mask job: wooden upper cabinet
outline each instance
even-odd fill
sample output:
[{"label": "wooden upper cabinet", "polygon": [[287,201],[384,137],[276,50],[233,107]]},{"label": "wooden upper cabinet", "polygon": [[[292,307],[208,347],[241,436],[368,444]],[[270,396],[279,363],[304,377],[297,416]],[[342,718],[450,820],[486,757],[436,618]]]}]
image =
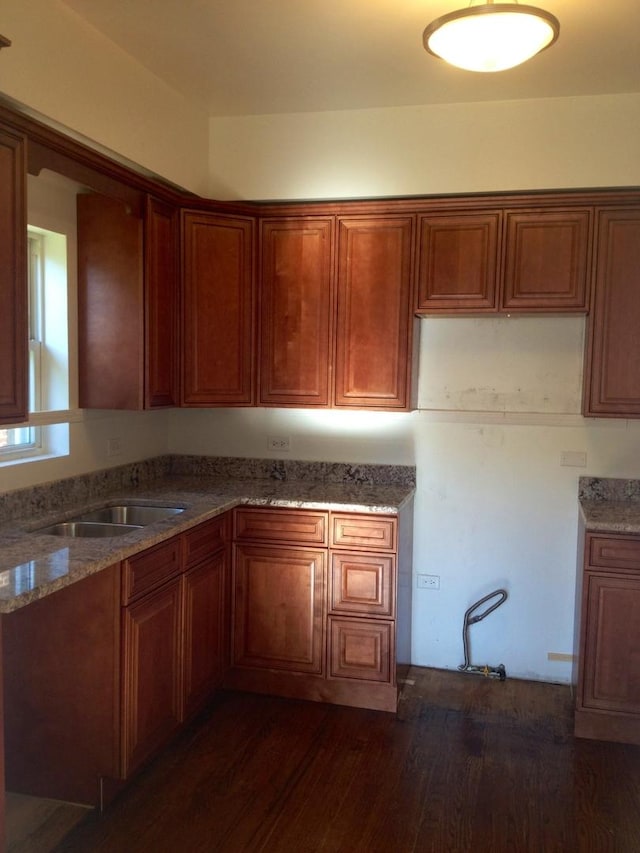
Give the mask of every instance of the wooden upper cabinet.
[{"label": "wooden upper cabinet", "polygon": [[92,193],[77,195],[79,402],[81,408],[142,409],[144,405],[144,339],[143,224],[142,219],[130,214],[123,201]]},{"label": "wooden upper cabinet", "polygon": [[594,305],[589,320],[585,373],[584,415],[615,417],[640,417],[640,288],[640,209],[625,209],[602,209],[598,214],[595,248],[595,272]]},{"label": "wooden upper cabinet", "polygon": [[333,313],[333,218],[311,218],[299,217],[263,221],[261,227],[260,357],[260,380],[259,403],[263,405],[329,406],[332,357]]},{"label": "wooden upper cabinet", "polygon": [[179,321],[179,277],[178,273],[179,249],[178,215],[176,208],[147,197],[145,220],[145,333],[146,367],[145,404],[147,408],[179,405],[178,337]]},{"label": "wooden upper cabinet", "polygon": [[26,165],[25,138],[0,127],[0,300],[3,308],[0,314],[0,425],[26,420],[28,410],[27,365],[28,332],[27,315],[27,270]]},{"label": "wooden upper cabinet", "polygon": [[591,209],[505,211],[505,266],[503,291],[501,304],[505,311],[588,311],[588,278],[589,274]]},{"label": "wooden upper cabinet", "polygon": [[254,219],[250,217],[224,216],[186,210],[183,214],[183,379],[182,402],[184,406],[210,406],[251,405],[254,398]]},{"label": "wooden upper cabinet", "polygon": [[419,217],[419,260],[416,308],[419,313],[469,313],[495,312],[498,307],[498,283],[500,241],[502,214],[497,210],[469,214],[459,213],[444,215],[424,215]]},{"label": "wooden upper cabinet", "polygon": [[336,358],[334,403],[336,407],[374,408],[404,410],[411,406],[412,323],[411,300],[415,219],[411,216],[372,216],[357,218],[340,218],[339,223],[338,253]]}]

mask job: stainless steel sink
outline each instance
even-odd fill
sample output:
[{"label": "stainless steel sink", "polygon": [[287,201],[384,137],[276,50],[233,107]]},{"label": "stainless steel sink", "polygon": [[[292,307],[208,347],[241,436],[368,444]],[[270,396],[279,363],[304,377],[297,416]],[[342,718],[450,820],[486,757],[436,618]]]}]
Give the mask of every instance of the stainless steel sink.
[{"label": "stainless steel sink", "polygon": [[84,521],[69,521],[54,524],[50,526],[36,530],[35,533],[68,537],[72,537],[103,538],[120,536],[141,529],[143,525],[124,524],[104,523]]},{"label": "stainless steel sink", "polygon": [[132,532],[157,521],[171,517],[184,511],[181,507],[140,505],[131,504],[105,507],[82,514],[63,522],[59,522],[33,531],[38,534],[74,537],[110,537],[119,536]]},{"label": "stainless steel sink", "polygon": [[184,511],[183,508],[167,506],[133,505],[118,505],[101,508],[81,515],[73,519],[73,521],[144,526],[180,513]]}]

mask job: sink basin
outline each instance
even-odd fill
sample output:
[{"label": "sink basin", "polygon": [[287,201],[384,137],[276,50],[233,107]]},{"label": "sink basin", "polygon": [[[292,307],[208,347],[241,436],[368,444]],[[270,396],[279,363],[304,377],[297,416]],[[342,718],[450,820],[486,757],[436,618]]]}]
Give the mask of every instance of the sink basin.
[{"label": "sink basin", "polygon": [[112,537],[126,534],[158,521],[183,512],[183,508],[167,506],[160,506],[138,505],[118,505],[97,509],[64,521],[33,531],[38,534],[74,537]]},{"label": "sink basin", "polygon": [[70,521],[91,522],[144,526],[180,513],[184,511],[182,508],[166,506],[132,505],[117,505],[98,509],[81,515]]},{"label": "sink basin", "polygon": [[82,521],[71,521],[57,523],[45,528],[34,531],[34,533],[70,537],[102,538],[120,536],[141,529],[142,525],[105,523]]}]

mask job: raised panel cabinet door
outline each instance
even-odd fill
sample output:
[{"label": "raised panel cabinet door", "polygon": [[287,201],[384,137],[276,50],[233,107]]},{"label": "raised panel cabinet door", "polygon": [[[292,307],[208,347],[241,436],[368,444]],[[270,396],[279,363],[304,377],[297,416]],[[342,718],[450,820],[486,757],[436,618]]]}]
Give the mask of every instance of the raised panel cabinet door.
[{"label": "raised panel cabinet door", "polygon": [[143,268],[143,221],[130,213],[125,202],[94,193],[77,195],[78,281],[78,349],[79,403],[81,408],[140,409],[144,408],[144,321]]},{"label": "raised panel cabinet door", "polygon": [[181,615],[180,600],[181,578],[176,579],[123,610],[123,702],[122,719],[123,733],[122,746],[124,779],[159,748],[180,725],[181,698]]},{"label": "raised panel cabinet door", "polygon": [[640,209],[601,210],[598,216],[595,249],[595,281],[593,310],[589,318],[588,337],[586,353],[584,407],[584,415],[619,417],[640,417],[640,302]]},{"label": "raised panel cabinet door", "polygon": [[586,312],[588,308],[588,288],[591,209],[524,212],[506,210],[505,267],[502,307],[509,311],[559,311]]},{"label": "raised panel cabinet door", "polygon": [[264,405],[328,406],[330,402],[330,380],[332,360],[333,250],[333,218],[322,219],[304,218],[262,221],[261,230],[260,363],[260,403]]},{"label": "raised panel cabinet door", "polygon": [[25,140],[21,135],[13,133],[0,127],[0,302],[2,306],[0,313],[0,423],[20,422],[26,420],[28,409],[27,365],[28,361],[27,289],[27,261],[26,166]]},{"label": "raised panel cabinet door", "polygon": [[362,619],[329,617],[329,677],[393,683],[395,676],[395,652],[393,639],[394,633],[394,623]]},{"label": "raised panel cabinet door", "polygon": [[182,400],[184,406],[207,406],[252,405],[254,392],[254,221],[250,218],[214,215],[205,213],[185,212],[183,216],[183,327],[182,346],[184,358]]},{"label": "raised panel cabinet door", "polygon": [[418,286],[415,306],[417,313],[478,313],[495,312],[498,307],[498,290],[501,212],[496,210],[470,214],[428,215],[420,216],[418,223]]},{"label": "raised panel cabinet door", "polygon": [[147,408],[179,406],[178,336],[179,322],[178,235],[178,214],[176,208],[148,197],[146,202],[145,225],[145,336],[146,369],[145,404]]},{"label": "raised panel cabinet door", "polygon": [[190,717],[205,704],[221,681],[225,670],[225,623],[224,602],[226,554],[224,551],[186,573],[183,578],[184,620],[183,624],[184,650],[183,654],[184,668],[184,718]]},{"label": "raised panel cabinet door", "polygon": [[336,338],[335,407],[343,407],[406,410],[411,406],[412,329],[411,294],[415,219],[409,216],[344,219],[339,220],[337,333]]},{"label": "raised panel cabinet door", "polygon": [[321,550],[251,545],[235,545],[233,622],[234,626],[233,653],[235,666],[282,670],[305,673],[322,674],[323,668],[325,595],[326,583],[326,552]]},{"label": "raised panel cabinet door", "polygon": [[[640,715],[640,577],[603,575],[587,572],[585,576],[587,598],[584,651],[582,704],[586,708]],[[640,733],[640,716],[636,722]]]},{"label": "raised panel cabinet door", "polygon": [[363,614],[391,618],[395,617],[395,558],[389,555],[373,554],[359,554],[332,552],[330,560],[331,565],[330,586],[330,610],[337,612]]}]

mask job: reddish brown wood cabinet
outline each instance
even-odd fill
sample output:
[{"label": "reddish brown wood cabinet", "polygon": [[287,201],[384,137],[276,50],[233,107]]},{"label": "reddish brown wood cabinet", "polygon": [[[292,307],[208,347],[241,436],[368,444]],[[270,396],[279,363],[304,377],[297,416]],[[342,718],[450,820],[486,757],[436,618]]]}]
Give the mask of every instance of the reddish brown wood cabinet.
[{"label": "reddish brown wood cabinet", "polygon": [[586,312],[588,308],[592,211],[588,208],[582,209],[572,208],[528,211],[505,211],[505,249],[503,286],[500,304],[505,312]]},{"label": "reddish brown wood cabinet", "polygon": [[286,405],[327,407],[330,402],[330,389],[332,356],[334,295],[333,280],[333,218],[299,217],[261,222],[260,347],[260,381],[259,404],[264,405]]},{"label": "reddish brown wood cabinet", "polygon": [[254,401],[254,217],[223,216],[194,211],[182,211],[183,321],[182,343],[183,355],[183,377],[182,406],[206,406],[251,405]]},{"label": "reddish brown wood cabinet", "polygon": [[7,779],[13,791],[104,806],[143,763],[150,759],[190,716],[202,708],[221,682],[228,664],[229,550],[227,516],[219,516],[11,614],[2,616],[6,710]]},{"label": "reddish brown wood cabinet", "polygon": [[497,284],[499,267],[499,252],[501,244],[501,212],[494,210],[479,213],[430,215],[420,215],[418,222],[419,244],[419,259],[416,310],[421,313],[442,312],[495,312],[498,306]]},{"label": "reddish brown wood cabinet", "polygon": [[579,573],[578,600],[579,604],[578,669],[575,720],[575,735],[583,737],[640,744],[640,536],[586,533],[583,571]]},{"label": "reddish brown wood cabinet", "polygon": [[415,216],[318,217],[301,215],[279,219],[264,218],[261,225],[260,398],[261,405],[279,405],[406,410],[412,407],[413,321],[411,314],[411,293]]},{"label": "reddish brown wood cabinet", "polygon": [[23,136],[0,126],[0,300],[3,308],[0,314],[0,424],[24,421],[28,410],[27,367],[28,330],[27,325],[27,271],[26,164],[26,142]]},{"label": "reddish brown wood cabinet", "polygon": [[578,313],[588,311],[592,208],[541,206],[537,208],[510,209],[504,208],[480,211],[421,215],[419,219],[419,262],[416,307],[418,313],[464,313],[569,312]]},{"label": "reddish brown wood cabinet", "polygon": [[640,417],[640,297],[640,210],[636,208],[625,209],[603,209],[598,212],[596,239],[594,304],[589,322],[585,366],[585,381],[583,401],[584,415],[607,417]]},{"label": "reddish brown wood cabinet", "polygon": [[78,234],[78,303],[79,401],[82,408],[137,409],[176,405],[178,398],[177,388],[178,364],[177,314],[178,298],[176,213],[168,206],[148,198],[144,220],[131,212],[123,201],[92,193],[77,196]]},{"label": "reddish brown wood cabinet", "polygon": [[414,323],[411,316],[411,306],[415,218],[411,216],[388,216],[382,217],[338,218],[337,322],[334,403],[336,407],[372,408],[405,410],[412,407],[412,385],[411,378]]},{"label": "reddish brown wood cabinet", "polygon": [[374,515],[246,507],[234,511],[234,532],[233,665],[225,682],[230,687],[384,710],[395,710],[397,702],[396,671],[396,569],[398,554],[397,518]]},{"label": "reddish brown wood cabinet", "polygon": [[170,407],[179,405],[179,254],[179,219],[177,209],[147,196],[145,216],[145,266],[145,341],[146,363],[145,408]]}]

